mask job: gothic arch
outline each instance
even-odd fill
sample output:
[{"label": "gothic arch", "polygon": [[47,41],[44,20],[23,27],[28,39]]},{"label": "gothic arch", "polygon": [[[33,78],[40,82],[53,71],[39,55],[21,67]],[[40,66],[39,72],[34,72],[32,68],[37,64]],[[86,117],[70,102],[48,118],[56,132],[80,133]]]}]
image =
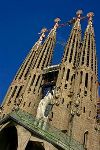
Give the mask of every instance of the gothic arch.
[{"label": "gothic arch", "polygon": [[45,150],[44,145],[43,147],[43,143],[35,141],[29,141],[25,149],[26,150]]},{"label": "gothic arch", "polygon": [[0,133],[0,150],[17,150],[18,145],[17,130],[15,126],[8,126],[3,129],[2,130]]}]

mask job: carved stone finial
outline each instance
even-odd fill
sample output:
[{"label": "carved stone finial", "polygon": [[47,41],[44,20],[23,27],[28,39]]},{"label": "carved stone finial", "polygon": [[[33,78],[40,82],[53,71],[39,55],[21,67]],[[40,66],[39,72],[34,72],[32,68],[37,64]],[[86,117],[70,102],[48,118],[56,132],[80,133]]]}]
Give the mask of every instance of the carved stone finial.
[{"label": "carved stone finial", "polygon": [[41,34],[46,32],[47,30],[47,28],[43,28],[41,31]]},{"label": "carved stone finial", "polygon": [[37,34],[40,34],[40,37],[37,43],[37,49],[39,46],[42,42],[45,37],[45,32],[47,32],[47,29],[46,28],[42,28],[41,32]]},{"label": "carved stone finial", "polygon": [[55,23],[59,23],[61,21],[60,18],[56,18],[54,21]]},{"label": "carved stone finial", "polygon": [[59,25],[57,24],[61,21],[60,18],[56,18],[54,21],[55,22],[54,29],[57,29]]},{"label": "carved stone finial", "polygon": [[93,12],[89,12],[87,15],[87,18],[88,16],[89,20],[93,20],[92,19],[94,15],[94,13]]},{"label": "carved stone finial", "polygon": [[79,18],[83,13],[83,11],[82,10],[78,10],[76,13],[76,14]]}]

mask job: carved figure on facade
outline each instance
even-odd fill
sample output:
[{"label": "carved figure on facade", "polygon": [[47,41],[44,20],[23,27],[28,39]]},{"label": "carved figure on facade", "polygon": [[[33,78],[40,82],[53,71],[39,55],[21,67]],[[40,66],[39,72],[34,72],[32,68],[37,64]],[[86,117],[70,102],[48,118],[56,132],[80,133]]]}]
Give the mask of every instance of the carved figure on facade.
[{"label": "carved figure on facade", "polygon": [[38,107],[37,112],[36,118],[40,120],[42,120],[46,122],[48,121],[49,114],[51,111],[54,104],[54,99],[53,94],[54,96],[54,90],[50,91],[52,92],[48,91],[46,95],[42,100],[41,98],[41,100]]}]

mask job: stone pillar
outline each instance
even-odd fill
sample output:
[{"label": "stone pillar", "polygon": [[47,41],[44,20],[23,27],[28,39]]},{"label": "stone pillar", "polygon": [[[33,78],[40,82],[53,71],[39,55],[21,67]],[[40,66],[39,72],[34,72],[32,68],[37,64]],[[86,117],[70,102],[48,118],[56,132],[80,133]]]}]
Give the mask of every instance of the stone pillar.
[{"label": "stone pillar", "polygon": [[31,133],[23,127],[18,125],[15,127],[17,128],[18,138],[18,146],[17,150],[25,150],[25,146],[26,147],[29,140],[31,136]]},{"label": "stone pillar", "polygon": [[45,141],[44,144],[44,146],[45,150],[57,150],[57,148],[55,148],[52,144]]}]

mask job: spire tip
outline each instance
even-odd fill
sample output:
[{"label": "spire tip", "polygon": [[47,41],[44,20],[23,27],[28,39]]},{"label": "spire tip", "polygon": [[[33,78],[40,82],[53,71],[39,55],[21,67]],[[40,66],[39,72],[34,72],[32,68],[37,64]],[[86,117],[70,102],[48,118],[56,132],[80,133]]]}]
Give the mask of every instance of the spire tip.
[{"label": "spire tip", "polygon": [[41,33],[45,33],[47,30],[48,29],[44,27],[43,29],[42,27]]},{"label": "spire tip", "polygon": [[95,15],[94,14],[93,12],[89,12],[87,15],[88,18],[91,18]]},{"label": "spire tip", "polygon": [[57,18],[53,21],[55,22],[54,29],[56,30],[58,28],[59,24],[60,20],[61,22],[60,18]]},{"label": "spire tip", "polygon": [[56,23],[58,23],[62,20],[60,18],[56,18],[54,21]]},{"label": "spire tip", "polygon": [[83,13],[83,11],[82,10],[78,10],[76,13],[77,16],[80,17],[80,15],[84,14]]}]

